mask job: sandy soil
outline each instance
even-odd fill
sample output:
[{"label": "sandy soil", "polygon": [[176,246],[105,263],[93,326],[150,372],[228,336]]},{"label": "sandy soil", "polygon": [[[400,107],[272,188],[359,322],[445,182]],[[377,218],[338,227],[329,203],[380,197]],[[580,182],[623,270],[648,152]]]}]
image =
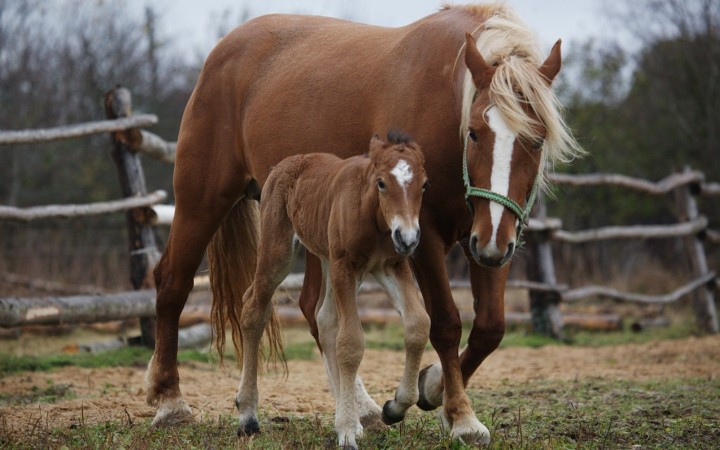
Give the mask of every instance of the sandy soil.
[{"label": "sandy soil", "polygon": [[[536,349],[524,348],[501,349],[492,354],[472,379],[469,389],[477,390],[541,379],[570,380],[600,377],[605,379],[658,380],[673,378],[713,378],[720,375],[720,336],[705,337],[598,348],[548,346]],[[83,422],[87,424],[114,420],[126,422],[152,418],[155,409],[145,404],[144,368],[88,369],[69,367],[50,372],[18,374],[0,379],[0,393],[4,395],[22,395],[34,389],[45,389],[52,384],[69,386],[76,398],[51,404],[43,403],[0,407],[0,419],[15,430],[33,426],[69,426]],[[320,357],[310,361],[290,361],[288,379],[270,374],[263,376],[260,383],[262,409],[269,415],[295,414],[301,415],[332,411],[333,403]],[[240,376],[236,369],[221,370],[215,364],[187,363],[180,366],[181,388],[197,418],[215,419],[219,415],[232,415],[234,395]],[[391,397],[402,372],[403,354],[398,352],[367,350],[360,370],[369,391],[380,404]],[[425,361],[429,363],[435,360],[434,352],[426,352]]]}]

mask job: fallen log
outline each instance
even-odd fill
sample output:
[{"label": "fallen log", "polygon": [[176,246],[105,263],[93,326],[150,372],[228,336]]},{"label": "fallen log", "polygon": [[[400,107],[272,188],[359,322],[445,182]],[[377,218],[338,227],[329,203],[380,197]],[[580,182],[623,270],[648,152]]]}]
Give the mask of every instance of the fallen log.
[{"label": "fallen log", "polygon": [[89,323],[130,319],[140,317],[153,317],[155,313],[155,290],[141,290],[112,294],[59,297],[51,296],[30,299],[26,298],[0,298],[0,327],[13,327],[23,325],[45,325]]}]

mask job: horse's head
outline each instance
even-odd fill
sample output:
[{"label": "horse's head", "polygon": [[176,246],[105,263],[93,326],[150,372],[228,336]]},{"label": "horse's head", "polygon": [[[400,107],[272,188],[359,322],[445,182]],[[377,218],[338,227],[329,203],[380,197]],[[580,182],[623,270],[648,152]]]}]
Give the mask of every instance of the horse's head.
[{"label": "horse's head", "polygon": [[557,120],[548,109],[555,104],[548,105],[547,100],[555,98],[550,93],[550,84],[560,70],[561,61],[559,40],[544,63],[531,65],[514,53],[487,64],[469,32],[466,36],[465,62],[470,74],[473,87],[464,140],[463,172],[468,207],[473,215],[469,244],[470,251],[476,261],[484,266],[499,267],[507,263],[513,255],[539,185],[542,181],[545,158],[544,142],[549,133],[548,118]]},{"label": "horse's head", "polygon": [[424,156],[418,144],[404,136],[392,132],[388,134],[388,142],[384,142],[376,136],[371,139],[369,152],[370,162],[370,174],[369,178],[377,192],[379,200],[379,208],[377,216],[380,226],[390,231],[395,250],[402,255],[410,255],[416,248],[420,239],[419,216],[423,194],[427,185],[427,178],[424,168]]}]

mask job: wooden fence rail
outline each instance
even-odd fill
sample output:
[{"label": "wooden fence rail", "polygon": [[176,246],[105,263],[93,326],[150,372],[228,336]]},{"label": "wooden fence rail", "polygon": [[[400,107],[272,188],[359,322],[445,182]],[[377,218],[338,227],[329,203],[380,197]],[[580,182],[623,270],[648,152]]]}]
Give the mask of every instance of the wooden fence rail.
[{"label": "wooden fence rail", "polygon": [[[527,230],[529,243],[528,260],[536,267],[528,269],[528,280],[509,280],[506,287],[527,290],[530,294],[533,326],[555,336],[562,334],[563,319],[558,310],[559,302],[576,302],[586,298],[603,297],[632,302],[663,304],[672,303],[694,292],[696,298],[694,305],[700,327],[707,331],[718,332],[718,322],[714,302],[716,274],[708,270],[702,243],[720,244],[720,231],[708,229],[708,219],[699,213],[694,198],[720,196],[720,183],[706,183],[703,172],[687,170],[654,182],[618,174],[549,175],[553,183],[574,186],[616,186],[651,195],[674,194],[680,215],[676,224],[656,225],[612,226],[586,230],[564,231],[560,219],[546,217],[543,210],[530,220]],[[131,233],[131,256],[138,265],[134,270],[133,280],[134,292],[34,299],[0,299],[0,327],[34,324],[78,323],[88,321],[118,320],[133,317],[152,317],[154,313],[154,291],[144,289],[148,271],[155,262],[154,242],[142,242],[150,238],[146,227],[151,223],[170,225],[174,211],[173,206],[157,204],[168,196],[163,190],[145,194],[144,179],[128,179],[129,174],[143,174],[136,154],[141,153],[170,164],[175,160],[176,144],[140,128],[155,125],[159,119],[154,115],[130,115],[130,94],[128,90],[116,89],[108,93],[106,113],[109,120],[36,130],[0,131],[0,144],[31,144],[103,133],[112,133],[115,156],[127,199],[83,205],[55,205],[20,208],[0,206],[0,220],[30,221],[42,218],[65,218],[143,209],[141,216],[151,218],[141,223],[132,222],[132,214],[128,214]],[[631,293],[594,285],[571,288],[556,282],[551,245],[552,241],[574,244],[607,240],[636,239],[662,239],[682,238],[693,263],[693,279],[669,293],[660,295]],[[280,287],[294,291],[302,286],[302,276],[291,276]],[[468,281],[453,281],[452,288],[469,288]],[[374,283],[363,283],[362,289],[369,292],[380,288]],[[202,290],[203,279],[197,279],[196,286]],[[157,214],[146,214],[150,206]],[[542,209],[544,200],[540,199],[539,204]],[[551,322],[542,326],[542,320]],[[153,252],[144,251],[148,246]]]},{"label": "wooden fence rail", "polygon": [[22,208],[5,206],[0,205],[0,220],[9,220],[25,222],[50,218],[56,219],[65,218],[73,218],[107,214],[126,211],[143,207],[148,207],[159,203],[163,201],[167,198],[167,193],[163,190],[158,190],[148,194],[113,201],[84,204],[54,205],[38,206]]},{"label": "wooden fence rail", "polygon": [[158,121],[157,115],[143,114],[120,119],[90,122],[66,126],[42,129],[11,131],[0,130],[0,144],[26,144],[46,142],[58,140],[76,138],[96,134],[119,131],[155,125]]}]

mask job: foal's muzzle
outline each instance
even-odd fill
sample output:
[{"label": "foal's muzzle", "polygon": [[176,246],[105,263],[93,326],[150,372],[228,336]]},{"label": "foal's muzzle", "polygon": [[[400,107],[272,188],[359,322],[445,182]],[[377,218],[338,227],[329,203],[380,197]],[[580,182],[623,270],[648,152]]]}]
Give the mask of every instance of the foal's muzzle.
[{"label": "foal's muzzle", "polygon": [[405,229],[397,228],[392,231],[392,238],[395,250],[399,254],[405,256],[412,254],[418,246],[420,237],[420,228]]}]

